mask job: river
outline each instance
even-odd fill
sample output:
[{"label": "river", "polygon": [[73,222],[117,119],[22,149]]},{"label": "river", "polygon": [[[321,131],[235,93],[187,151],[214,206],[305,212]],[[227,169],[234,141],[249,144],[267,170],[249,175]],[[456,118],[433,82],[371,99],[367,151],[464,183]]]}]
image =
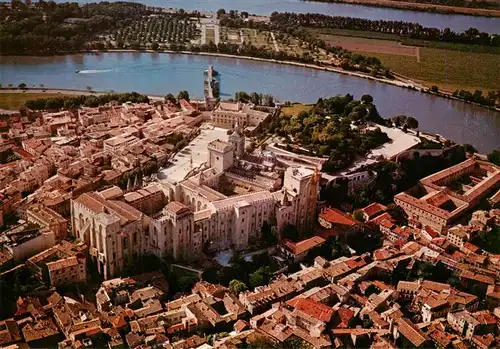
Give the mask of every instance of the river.
[{"label": "river", "polygon": [[[238,91],[270,93],[283,102],[287,100],[313,103],[320,97],[333,96],[339,94],[351,93],[357,98],[364,94],[372,94],[381,116],[388,117],[403,114],[415,116],[419,121],[421,130],[437,133],[461,143],[470,143],[483,152],[489,152],[493,149],[500,148],[500,115],[493,111],[456,101],[452,101],[410,90],[365,79],[334,73],[300,67],[239,59],[191,55],[130,52],[117,53],[85,54],[49,57],[0,57],[0,82],[4,87],[11,83],[15,86],[22,82],[30,86],[43,84],[47,87],[84,89],[89,86],[97,90],[110,90],[122,92],[135,91],[150,94],[159,94],[176,93],[181,90],[188,90],[192,96],[199,97],[203,96],[203,72],[210,63],[221,73],[221,84],[222,98],[228,98]],[[74,73],[78,69],[80,73]]]},{"label": "river", "polygon": [[[269,15],[273,12],[318,13],[336,16],[345,16],[363,18],[373,20],[385,20],[415,22],[427,27],[431,27],[443,29],[448,28],[458,32],[464,31],[473,26],[481,31],[492,33],[500,33],[500,18],[479,17],[462,15],[440,14],[435,13],[372,7],[358,5],[309,2],[298,0],[167,0],[141,0],[137,2],[156,7],[171,8],[182,8],[188,10],[211,11],[215,12],[219,9],[246,11],[252,14],[263,15]],[[96,2],[96,0],[76,0],[75,2],[81,3]],[[55,0],[60,3],[64,0]]]}]

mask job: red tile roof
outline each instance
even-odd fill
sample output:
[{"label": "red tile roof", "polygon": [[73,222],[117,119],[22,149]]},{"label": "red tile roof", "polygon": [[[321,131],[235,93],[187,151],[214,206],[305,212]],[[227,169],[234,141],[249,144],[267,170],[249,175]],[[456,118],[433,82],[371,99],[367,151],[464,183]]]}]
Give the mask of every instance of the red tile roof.
[{"label": "red tile roof", "polygon": [[349,215],[337,209],[333,208],[326,208],[318,215],[322,218],[330,223],[338,225],[344,225],[348,227],[351,227],[359,223]]},{"label": "red tile roof", "polygon": [[333,313],[334,312],[332,308],[328,306],[318,302],[309,299],[301,298],[295,298],[288,301],[287,304],[323,322],[328,323],[330,320]]},{"label": "red tile roof", "polygon": [[336,316],[339,321],[335,326],[337,328],[348,328],[351,320],[354,316],[355,312],[347,308],[342,307],[337,310],[336,315]]},{"label": "red tile roof", "polygon": [[372,203],[361,210],[369,217],[370,218],[371,218],[383,212],[387,209],[387,207],[381,204],[374,202],[376,203]]},{"label": "red tile roof", "polygon": [[184,204],[180,202],[175,201],[171,201],[166,207],[167,210],[172,212],[178,214],[186,212],[190,210],[189,207]]},{"label": "red tile roof", "polygon": [[439,236],[439,233],[433,229],[433,228],[429,226],[425,226],[424,228],[425,232],[426,232],[433,238],[435,238]]},{"label": "red tile roof", "polygon": [[303,240],[296,243],[295,243],[287,239],[284,240],[284,246],[291,252],[296,256],[308,251],[315,247],[316,247],[324,243],[325,241],[326,240],[319,236],[314,236],[310,238],[305,240]]},{"label": "red tile roof", "polygon": [[395,222],[395,221],[391,215],[387,212],[384,212],[384,213],[368,221],[371,223],[373,223],[379,225],[384,221],[386,220],[389,222],[394,224]]}]

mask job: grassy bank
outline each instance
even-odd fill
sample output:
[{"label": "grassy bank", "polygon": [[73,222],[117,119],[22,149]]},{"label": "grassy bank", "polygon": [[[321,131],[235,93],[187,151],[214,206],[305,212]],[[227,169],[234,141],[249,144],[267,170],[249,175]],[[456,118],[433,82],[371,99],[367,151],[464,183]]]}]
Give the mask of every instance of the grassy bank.
[{"label": "grassy bank", "polygon": [[383,64],[396,72],[421,82],[429,86],[436,85],[442,89],[452,92],[457,89],[463,89],[472,90],[476,89],[489,90],[497,90],[500,85],[500,55],[484,53],[477,53],[427,48],[420,48],[420,60],[415,57],[381,53],[375,53],[369,52],[369,54],[379,58]]},{"label": "grassy bank", "polygon": [[52,98],[57,97],[72,96],[68,95],[56,93],[0,93],[0,109],[9,110],[17,110],[24,105],[26,101],[44,98]]}]

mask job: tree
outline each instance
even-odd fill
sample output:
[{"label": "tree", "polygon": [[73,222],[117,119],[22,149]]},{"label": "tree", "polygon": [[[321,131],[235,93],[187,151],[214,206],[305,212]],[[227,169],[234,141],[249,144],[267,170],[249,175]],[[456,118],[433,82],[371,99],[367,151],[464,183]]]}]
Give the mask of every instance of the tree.
[{"label": "tree", "polygon": [[152,50],[156,50],[155,51],[159,49],[159,44],[157,42],[153,42],[151,46]]},{"label": "tree", "polygon": [[187,101],[191,100],[190,99],[188,91],[184,90],[180,91],[177,97],[177,100],[184,99]]},{"label": "tree", "polygon": [[292,241],[296,241],[299,239],[299,235],[297,229],[294,225],[289,224],[285,226],[282,231],[281,234],[282,239],[287,239]]},{"label": "tree", "polygon": [[496,165],[500,166],[500,150],[495,149],[495,150],[492,151],[492,153],[488,154],[488,160]]},{"label": "tree", "polygon": [[274,245],[277,243],[277,239],[275,234],[273,234],[272,228],[270,224],[266,222],[264,222],[261,228],[262,237],[264,241],[265,241],[270,245]]},{"label": "tree", "polygon": [[233,279],[229,284],[229,288],[230,292],[237,296],[242,292],[246,291],[248,289],[246,285],[242,282],[236,279]]},{"label": "tree", "polygon": [[407,224],[408,217],[405,211],[399,206],[396,204],[392,203],[387,206],[387,210],[386,212],[390,214],[393,219],[395,219],[398,224],[405,225]]},{"label": "tree", "polygon": [[235,99],[236,101],[245,102],[245,103],[249,101],[250,100],[250,96],[245,92],[243,91],[239,91],[235,93]]},{"label": "tree", "polygon": [[86,89],[90,92],[92,92],[92,87],[90,86],[86,86]]},{"label": "tree", "polygon": [[164,98],[165,103],[166,102],[170,102],[174,104],[176,104],[177,101],[175,97],[172,93],[168,93]]},{"label": "tree", "polygon": [[362,102],[366,104],[373,103],[373,97],[371,95],[365,94],[366,95],[362,95],[360,99]]},{"label": "tree", "polygon": [[141,48],[141,44],[140,42],[136,40],[137,41],[132,42],[130,46],[132,48],[130,49],[136,50],[140,50]]},{"label": "tree", "polygon": [[202,279],[207,282],[215,284],[219,283],[219,280],[218,275],[219,269],[215,267],[209,267],[204,270],[202,274]]},{"label": "tree", "polygon": [[439,90],[438,86],[434,85],[432,86],[431,86],[430,90],[432,91],[430,92],[438,93],[439,91]]},{"label": "tree", "polygon": [[462,145],[464,149],[465,152],[473,154],[478,152],[477,151],[475,147],[470,144],[467,143]]},{"label": "tree", "polygon": [[226,14],[226,13],[225,9],[224,9],[220,8],[222,9],[217,10],[217,17],[218,19],[222,17],[222,16]]},{"label": "tree", "polygon": [[419,127],[419,123],[418,120],[411,116],[408,116],[406,120],[406,126],[411,129],[415,129]]},{"label": "tree", "polygon": [[363,214],[363,212],[362,211],[358,209],[353,212],[352,217],[356,220],[360,222],[364,222],[365,220]]},{"label": "tree", "polygon": [[255,92],[254,92],[250,94],[250,99],[251,103],[256,104],[254,105],[259,105],[261,104],[261,100],[259,94]]},{"label": "tree", "polygon": [[262,267],[256,270],[254,273],[250,274],[249,283],[251,288],[255,288],[255,287],[264,285],[268,283],[272,275],[271,269],[267,266],[266,267]]},{"label": "tree", "polygon": [[19,89],[26,89],[27,87],[28,86],[24,83],[20,83],[18,86]]},{"label": "tree", "polygon": [[181,292],[189,292],[197,281],[198,281],[197,277],[192,275],[187,275],[189,276],[183,276],[178,279],[177,282],[178,287]]},{"label": "tree", "polygon": [[396,127],[400,127],[404,125],[406,123],[407,117],[408,116],[403,115],[400,115],[393,117],[391,120],[394,124]]},{"label": "tree", "polygon": [[263,97],[261,101],[262,105],[267,106],[274,107],[275,103],[274,102],[274,97],[270,94],[264,94]]}]

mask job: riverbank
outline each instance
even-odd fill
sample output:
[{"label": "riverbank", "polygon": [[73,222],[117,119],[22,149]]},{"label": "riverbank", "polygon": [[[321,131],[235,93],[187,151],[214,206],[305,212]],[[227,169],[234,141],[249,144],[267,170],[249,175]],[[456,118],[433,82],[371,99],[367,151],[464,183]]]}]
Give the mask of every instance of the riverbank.
[{"label": "riverbank", "polygon": [[388,8],[402,10],[437,13],[444,14],[456,14],[470,16],[489,17],[500,18],[500,10],[478,8],[462,7],[424,3],[417,3],[404,1],[388,0],[301,0],[307,2],[314,2],[335,3],[357,5],[381,8]]}]

